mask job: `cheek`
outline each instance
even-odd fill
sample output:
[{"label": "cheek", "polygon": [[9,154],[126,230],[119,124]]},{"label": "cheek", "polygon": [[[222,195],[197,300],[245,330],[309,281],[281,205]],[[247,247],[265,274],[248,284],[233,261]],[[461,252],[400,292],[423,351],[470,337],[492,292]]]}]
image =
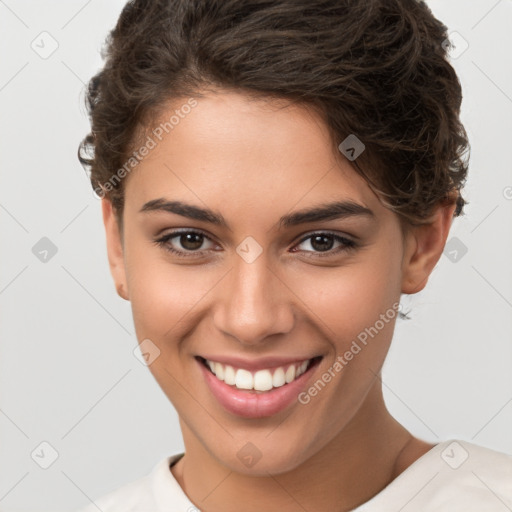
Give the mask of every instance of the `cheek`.
[{"label": "cheek", "polygon": [[171,333],[181,319],[185,318],[201,300],[201,299],[214,284],[214,279],[209,285],[207,273],[201,279],[197,279],[198,267],[188,267],[172,264],[167,260],[164,250],[152,248],[144,248],[144,241],[127,247],[126,256],[127,279],[134,321],[138,337],[153,337],[157,340],[162,340]]},{"label": "cheek", "polygon": [[[290,305],[298,297],[297,307],[320,328],[324,329],[327,339],[341,339],[345,343],[376,322],[382,314],[386,312],[400,296],[400,257],[398,244],[387,242],[392,237],[382,237],[380,241],[348,258],[337,267],[322,267],[310,265],[299,265],[282,276],[291,290]],[[126,239],[125,260],[130,298],[135,325],[139,339],[154,337],[163,341],[166,337],[181,334],[195,312],[201,309],[200,305],[208,296],[211,301],[217,286],[222,286],[221,272],[205,270],[202,266],[172,264],[163,249],[156,249],[144,239]],[[181,326],[176,325],[183,319]]]},{"label": "cheek", "polygon": [[[371,326],[399,300],[400,292],[400,259],[395,249],[375,246],[362,255],[355,256],[353,260],[339,267],[319,268],[314,271],[300,272],[290,278],[294,281],[297,294],[310,311],[310,315],[318,325],[323,326],[327,337],[333,339],[338,337],[345,343],[356,336],[364,329]],[[397,314],[395,310],[389,314]]]}]

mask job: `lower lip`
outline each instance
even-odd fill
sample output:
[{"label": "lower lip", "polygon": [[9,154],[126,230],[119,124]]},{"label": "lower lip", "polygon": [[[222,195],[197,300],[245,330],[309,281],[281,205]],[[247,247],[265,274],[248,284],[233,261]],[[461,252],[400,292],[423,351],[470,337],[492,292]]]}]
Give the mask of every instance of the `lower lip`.
[{"label": "lower lip", "polygon": [[202,362],[197,360],[209,388],[220,404],[229,412],[242,417],[249,418],[262,418],[271,416],[280,412],[289,406],[292,402],[296,401],[299,394],[305,386],[305,384],[311,375],[314,368],[318,365],[318,360],[304,373],[292,382],[266,392],[244,391],[228,385],[221,381],[206,368]]}]

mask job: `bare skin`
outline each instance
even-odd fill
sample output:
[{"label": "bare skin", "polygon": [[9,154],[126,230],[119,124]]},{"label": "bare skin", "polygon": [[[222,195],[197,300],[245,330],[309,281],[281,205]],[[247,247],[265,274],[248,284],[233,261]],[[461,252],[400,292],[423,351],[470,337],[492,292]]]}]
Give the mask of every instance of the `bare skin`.
[{"label": "bare skin", "polygon": [[[413,294],[423,289],[444,248],[456,204],[439,206],[428,225],[411,228],[403,240],[398,216],[386,208],[341,154],[336,154],[322,120],[305,107],[277,105],[223,90],[197,98],[198,103],[126,178],[122,234],[108,199],[102,202],[110,268],[119,295],[131,303],[138,341],[149,338],[160,349],[160,356],[148,367],[178,412],[186,453],[170,470],[192,502],[203,512],[318,511],[347,511],[369,500],[434,445],[413,437],[385,408],[380,372],[391,342],[396,316],[307,404],[296,402],[283,411],[265,418],[245,419],[225,410],[210,392],[195,356],[207,354],[240,356],[248,360],[266,356],[322,358],[309,377],[309,386],[328,370],[362,332],[399,301],[401,293]],[[293,226],[278,226],[279,217],[338,200],[349,200],[370,209],[374,214],[315,221]],[[145,203],[161,198],[210,209],[225,218],[228,228],[166,211],[140,211]],[[202,232],[195,250],[178,233],[165,244],[193,257],[173,254],[154,241],[180,228]],[[238,255],[236,248],[248,235],[257,241],[263,252],[250,264]],[[339,235],[357,243],[351,250],[337,240],[327,252],[312,243],[312,234]],[[262,457],[253,467],[244,466],[236,454],[248,441],[257,447]],[[162,113],[163,120],[186,99]]]}]

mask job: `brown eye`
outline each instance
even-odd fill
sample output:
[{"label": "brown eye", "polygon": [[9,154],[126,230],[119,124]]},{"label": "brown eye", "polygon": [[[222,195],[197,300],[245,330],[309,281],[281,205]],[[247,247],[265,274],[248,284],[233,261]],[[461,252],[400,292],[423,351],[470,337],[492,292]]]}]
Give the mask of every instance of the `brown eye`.
[{"label": "brown eye", "polygon": [[207,236],[199,231],[189,230],[182,230],[180,231],[174,231],[154,240],[154,243],[179,257],[195,257],[204,256],[204,254],[212,246],[204,248],[203,246],[206,240],[213,244],[212,240]]},{"label": "brown eye", "polygon": [[[348,238],[332,233],[315,233],[303,238],[298,245],[308,245],[312,250],[308,248],[304,249],[298,249],[306,252],[311,253],[315,256],[332,256],[356,247],[356,243]],[[332,250],[335,243],[339,243],[339,246],[333,250]]]},{"label": "brown eye", "polygon": [[197,233],[191,232],[193,233],[186,233],[179,236],[179,241],[182,247],[188,250],[192,250],[193,251],[199,249],[203,243],[203,235]]},{"label": "brown eye", "polygon": [[316,235],[311,238],[311,245],[315,250],[323,252],[332,249],[334,242],[334,238],[331,236],[320,235]]}]

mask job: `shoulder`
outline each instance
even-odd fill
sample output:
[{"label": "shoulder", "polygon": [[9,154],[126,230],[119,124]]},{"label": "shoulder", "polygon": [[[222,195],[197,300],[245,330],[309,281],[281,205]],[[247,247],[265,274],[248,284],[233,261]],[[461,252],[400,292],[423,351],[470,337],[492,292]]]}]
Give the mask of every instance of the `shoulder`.
[{"label": "shoulder", "polygon": [[[439,512],[450,511],[463,508],[466,512],[484,510],[488,512],[502,510],[504,506],[512,507],[512,456],[472,443],[459,440],[450,440],[437,445],[424,460],[424,470],[419,477],[418,485],[422,483],[425,487],[417,490],[424,496],[425,510]],[[421,469],[421,457],[419,460]]]},{"label": "shoulder", "polygon": [[507,509],[512,510],[512,456],[462,440],[449,440],[438,444],[418,459],[376,496],[356,510],[362,512],[373,512],[379,510],[388,510],[392,506],[404,512],[452,512],[457,509],[467,512],[500,512]]},{"label": "shoulder", "polygon": [[468,442],[454,440],[443,444],[446,445],[440,453],[442,459],[450,469],[447,473],[454,482],[469,483],[480,483],[479,487],[488,489],[490,494],[493,494],[490,486],[494,486],[495,494],[501,491],[502,495],[508,499],[512,499],[512,456],[504,453]]},{"label": "shoulder", "polygon": [[[162,493],[165,493],[168,500],[172,500],[174,494],[177,502],[182,499],[181,490],[174,479],[169,468],[170,464],[179,459],[182,454],[166,457],[155,465],[150,473],[141,478],[131,481],[96,499],[88,505],[73,512],[98,512],[99,509],[103,512],[139,512],[143,510],[156,510],[159,505],[159,501]],[[171,504],[167,500],[166,504]]]}]

